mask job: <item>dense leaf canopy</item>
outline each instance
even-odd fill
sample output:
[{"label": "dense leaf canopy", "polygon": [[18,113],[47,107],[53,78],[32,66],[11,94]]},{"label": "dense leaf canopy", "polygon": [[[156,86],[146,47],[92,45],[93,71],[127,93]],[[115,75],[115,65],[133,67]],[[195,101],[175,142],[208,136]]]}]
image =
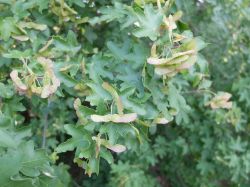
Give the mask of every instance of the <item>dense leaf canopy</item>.
[{"label": "dense leaf canopy", "polygon": [[76,186],[153,187],[157,186],[186,187],[249,186],[250,160],[249,142],[250,82],[249,74],[250,68],[250,31],[250,0],[114,0],[107,1],[82,0],[0,0],[0,187],[41,187],[45,186],[62,187]]}]

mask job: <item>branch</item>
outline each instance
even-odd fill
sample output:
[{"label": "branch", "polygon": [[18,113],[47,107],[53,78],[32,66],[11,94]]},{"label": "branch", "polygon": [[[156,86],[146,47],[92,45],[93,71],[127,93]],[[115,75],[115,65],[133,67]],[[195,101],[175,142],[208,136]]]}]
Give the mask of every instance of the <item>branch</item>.
[{"label": "branch", "polygon": [[50,105],[50,101],[48,101],[48,104],[45,110],[43,127],[42,142],[42,148],[45,149],[46,143],[46,133],[48,126],[48,116]]}]

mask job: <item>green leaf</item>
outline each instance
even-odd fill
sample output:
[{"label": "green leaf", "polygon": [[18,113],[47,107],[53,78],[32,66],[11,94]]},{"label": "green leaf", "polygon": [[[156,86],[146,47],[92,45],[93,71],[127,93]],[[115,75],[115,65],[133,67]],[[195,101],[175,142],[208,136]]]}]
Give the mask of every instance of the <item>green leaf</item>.
[{"label": "green leaf", "polygon": [[163,16],[161,12],[159,11],[154,10],[153,6],[151,4],[149,5],[145,5],[144,10],[144,14],[138,12],[136,13],[138,20],[139,24],[137,29],[133,31],[133,34],[137,37],[148,37],[152,40],[154,41],[156,40],[158,36],[159,28],[163,20]]},{"label": "green leaf", "polygon": [[64,40],[64,38],[60,36],[57,36],[53,37],[53,44],[54,44],[56,48],[55,49],[59,51],[68,52],[73,54],[70,55],[73,55],[77,53],[81,48],[81,45],[78,44],[75,33],[73,31],[69,31],[67,36]]},{"label": "green leaf", "polygon": [[197,37],[195,38],[197,51],[199,51],[205,48],[208,44],[203,41],[201,37]]},{"label": "green leaf", "polygon": [[34,143],[30,141],[24,144],[21,144],[18,150],[22,156],[22,162],[21,160],[22,167],[20,171],[22,173],[27,176],[34,177],[39,176],[42,168],[49,163],[49,159],[46,155],[44,151],[45,150],[34,150]]},{"label": "green leaf", "polygon": [[98,157],[99,158],[95,158],[91,157],[88,162],[88,166],[86,170],[87,170],[88,173],[96,173],[98,176],[99,172],[99,168],[100,158]]},{"label": "green leaf", "polygon": [[187,105],[185,100],[183,96],[179,94],[179,91],[175,88],[173,84],[169,83],[168,86],[169,86],[168,97],[169,105],[176,110],[177,114],[176,119],[177,124],[179,124],[183,121],[185,121],[187,123],[189,119],[187,114],[190,110],[190,106]]},{"label": "green leaf", "polygon": [[4,40],[5,41],[7,41],[13,33],[17,34],[19,33],[17,28],[16,26],[16,22],[14,18],[12,17],[8,17],[4,18],[0,18],[0,38]]},{"label": "green leaf", "polygon": [[0,166],[1,164],[0,171],[0,175],[1,175],[0,179],[0,183],[1,185],[5,185],[6,183],[10,182],[10,177],[15,175],[18,174],[18,173],[21,168],[21,155],[17,154],[13,154],[9,153],[2,156],[0,156]]},{"label": "green leaf", "polygon": [[133,136],[135,136],[135,132],[133,128],[128,124],[120,124],[122,125],[110,123],[102,126],[101,125],[100,132],[101,133],[107,133],[108,135],[110,144],[112,145],[116,144],[119,138],[125,137],[129,134]]},{"label": "green leaf", "polygon": [[0,147],[9,147],[13,148],[17,147],[17,143],[13,140],[13,138],[8,131],[1,129],[0,130]]},{"label": "green leaf", "polygon": [[108,70],[108,69],[111,65],[110,59],[101,55],[102,54],[97,54],[99,55],[94,55],[91,59],[91,64],[88,64],[87,66],[89,70],[89,76],[93,81],[97,83],[101,83],[102,82],[102,78],[108,78],[112,80],[114,78],[113,73]]},{"label": "green leaf", "polygon": [[70,151],[74,150],[76,147],[80,147],[85,149],[88,148],[89,144],[90,143],[82,138],[73,138],[71,139],[70,139],[65,142],[64,142],[57,147],[56,150],[58,153]]},{"label": "green leaf", "polygon": [[0,114],[0,128],[4,128],[7,127],[12,124],[11,119],[11,118],[2,114]]},{"label": "green leaf", "polygon": [[89,148],[91,142],[90,142],[91,140],[89,136],[88,132],[81,127],[75,127],[72,125],[65,125],[64,127],[67,133],[73,137],[71,138],[65,142],[59,145],[56,149],[57,152],[59,153],[73,150],[75,147],[77,150],[77,152],[81,150],[83,150]]},{"label": "green leaf", "polygon": [[30,49],[29,49],[22,51],[14,50],[10,51],[7,53],[3,54],[3,57],[8,58],[17,58],[17,59],[30,57],[32,53]]},{"label": "green leaf", "polygon": [[124,108],[125,108],[131,111],[140,115],[145,115],[146,113],[146,111],[144,105],[138,102],[137,103],[129,98],[135,93],[135,89],[131,88],[129,88],[124,90],[123,90],[120,95],[121,95],[121,99],[124,106]]},{"label": "green leaf", "polygon": [[[171,116],[169,111],[168,109],[169,105],[166,99],[166,95],[161,91],[164,89],[161,85],[158,78],[156,77],[152,77],[154,78],[148,78],[150,79],[146,80],[146,87],[149,89],[152,96],[152,101],[155,106],[158,110],[158,115],[161,114],[168,120],[170,121],[172,120],[172,116]],[[153,108],[152,109],[153,111]]]},{"label": "green leaf", "polygon": [[0,93],[0,97],[5,98],[11,98],[12,97],[14,93],[12,89],[9,85],[5,85],[2,83],[0,83],[0,88],[1,92]]},{"label": "green leaf", "polygon": [[103,21],[110,22],[116,19],[118,19],[118,20],[123,18],[126,11],[124,9],[124,5],[122,3],[116,2],[114,3],[114,7],[104,7],[99,10],[99,12],[103,15],[99,17],[95,17],[89,20],[89,22],[93,25],[103,22]]},{"label": "green leaf", "polygon": [[[19,180],[24,182],[27,178],[25,179],[17,177],[17,174],[21,173],[26,176],[31,177],[36,177],[40,176],[41,172],[47,172],[47,170],[49,166],[49,159],[45,153],[44,150],[34,150],[34,143],[31,141],[21,143],[16,149],[9,150],[5,155],[0,157],[0,165],[1,163],[0,172],[1,176],[0,179],[0,184],[7,187],[14,183],[13,181],[17,181]],[[20,185],[22,185],[22,182],[20,182]]]},{"label": "green leaf", "polygon": [[89,101],[92,106],[98,106],[100,102],[104,100],[104,101],[111,100],[112,98],[111,96],[101,85],[93,83],[87,83],[87,86],[90,87],[93,92],[91,95],[87,96],[86,101]]},{"label": "green leaf", "polygon": [[100,153],[100,157],[104,158],[109,164],[112,164],[114,160],[112,155],[111,152],[106,149],[102,147]]}]

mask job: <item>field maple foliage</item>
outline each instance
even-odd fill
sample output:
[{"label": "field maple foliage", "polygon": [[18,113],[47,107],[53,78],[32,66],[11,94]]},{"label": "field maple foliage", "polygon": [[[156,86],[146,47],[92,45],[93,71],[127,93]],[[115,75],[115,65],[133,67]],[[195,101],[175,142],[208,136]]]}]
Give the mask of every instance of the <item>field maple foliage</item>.
[{"label": "field maple foliage", "polygon": [[250,105],[250,45],[250,0],[104,0],[0,0],[0,187],[100,187],[161,187],[249,187],[250,159],[249,143],[250,137],[249,119]]}]

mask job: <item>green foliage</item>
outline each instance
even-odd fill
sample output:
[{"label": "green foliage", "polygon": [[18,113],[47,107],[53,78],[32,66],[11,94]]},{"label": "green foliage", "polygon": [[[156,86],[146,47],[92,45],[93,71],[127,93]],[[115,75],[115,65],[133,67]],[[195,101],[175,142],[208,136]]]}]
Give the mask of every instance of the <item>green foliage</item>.
[{"label": "green foliage", "polygon": [[250,11],[247,0],[227,1],[216,0],[198,1],[189,1],[179,0],[173,1],[155,0],[137,1],[121,0],[117,1],[45,0],[8,1],[0,0],[0,162],[0,186],[6,187],[51,186],[117,186],[121,187],[160,186],[248,186],[250,167],[249,138],[249,112],[250,108],[249,81],[249,20],[247,16]]}]

